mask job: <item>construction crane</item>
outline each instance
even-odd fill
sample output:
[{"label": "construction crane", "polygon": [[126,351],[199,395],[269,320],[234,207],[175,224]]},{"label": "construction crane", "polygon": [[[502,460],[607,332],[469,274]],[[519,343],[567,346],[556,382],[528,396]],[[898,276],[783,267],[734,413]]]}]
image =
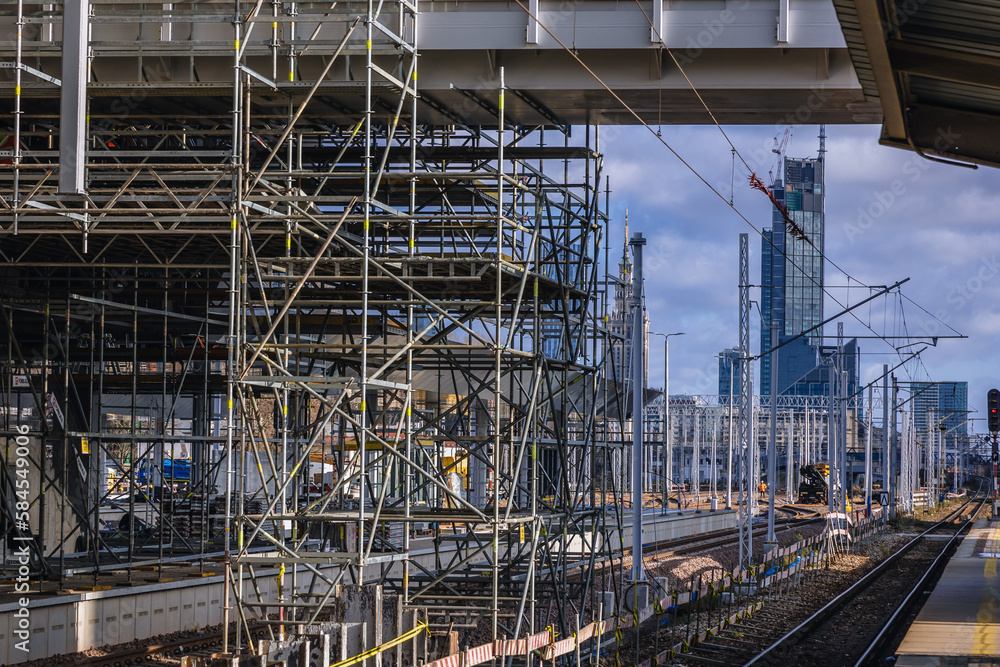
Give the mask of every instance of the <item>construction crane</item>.
[{"label": "construction crane", "polygon": [[792,125],[787,125],[783,133],[774,137],[772,151],[776,156],[769,172],[769,187],[773,188],[776,182],[776,178],[775,174],[780,172],[781,167],[786,148],[792,134]]}]

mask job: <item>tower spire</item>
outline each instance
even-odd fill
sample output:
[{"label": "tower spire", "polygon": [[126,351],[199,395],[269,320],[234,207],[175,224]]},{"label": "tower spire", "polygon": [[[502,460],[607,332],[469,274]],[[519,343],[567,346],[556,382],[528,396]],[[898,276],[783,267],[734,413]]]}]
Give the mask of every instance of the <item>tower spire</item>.
[{"label": "tower spire", "polygon": [[626,279],[631,273],[631,264],[629,256],[629,240],[628,217],[628,210],[626,207],[625,214],[625,229],[623,247],[623,253],[620,265],[620,274],[622,279]]},{"label": "tower spire", "polygon": [[818,158],[820,161],[824,160],[826,151],[826,137],[825,124],[821,124],[820,126]]}]

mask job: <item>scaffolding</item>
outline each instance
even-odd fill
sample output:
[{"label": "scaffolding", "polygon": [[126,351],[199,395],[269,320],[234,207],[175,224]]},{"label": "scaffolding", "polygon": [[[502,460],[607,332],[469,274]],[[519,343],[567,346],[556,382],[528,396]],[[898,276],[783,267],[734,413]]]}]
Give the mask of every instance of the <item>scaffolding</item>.
[{"label": "scaffolding", "polygon": [[[564,633],[597,617],[595,577],[621,527],[621,436],[627,412],[619,380],[601,374],[612,341],[604,326],[609,288],[601,249],[608,223],[596,129],[573,144],[568,128],[502,74],[462,97],[497,120],[491,128],[465,122],[469,109],[446,107],[417,91],[417,2],[244,2],[130,3],[90,0],[75,20],[61,3],[18,2],[0,7],[0,25],[17,30],[14,43],[0,47],[14,85],[0,93],[11,136],[0,159],[0,310],[3,314],[3,433],[29,426],[42,493],[32,511],[36,566],[61,582],[72,572],[90,572],[96,584],[111,571],[133,580],[137,566],[191,560],[207,571],[218,557],[227,573],[227,618],[238,625],[226,648],[247,647],[252,622],[269,621],[276,636],[322,619],[341,584],[379,583],[436,628],[460,630],[460,640],[524,637],[550,625]],[[277,600],[261,595],[251,576],[274,569],[279,579]],[[75,34],[82,42],[82,57],[61,61],[62,44]],[[112,527],[101,516],[109,501],[124,515]],[[67,103],[77,83],[83,100]]]}]

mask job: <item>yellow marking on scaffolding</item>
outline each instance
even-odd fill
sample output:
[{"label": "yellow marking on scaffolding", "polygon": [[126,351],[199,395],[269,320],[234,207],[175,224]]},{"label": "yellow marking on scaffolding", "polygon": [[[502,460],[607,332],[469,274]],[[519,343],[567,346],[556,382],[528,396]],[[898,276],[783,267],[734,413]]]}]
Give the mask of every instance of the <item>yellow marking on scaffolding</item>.
[{"label": "yellow marking on scaffolding", "polygon": [[232,410],[233,408],[233,401],[232,399],[228,399],[227,403],[228,407],[228,410]]},{"label": "yellow marking on scaffolding", "polygon": [[372,48],[372,42],[369,38],[367,41],[366,39],[366,46],[367,50],[371,50]]},{"label": "yellow marking on scaffolding", "polygon": [[90,115],[88,114],[86,114],[85,119],[86,124],[89,124],[90,122]]},{"label": "yellow marking on scaffolding", "polygon": [[286,248],[291,248],[291,238],[290,236],[286,236]]},{"label": "yellow marking on scaffolding", "polygon": [[239,51],[240,43],[239,39],[236,39],[234,42],[234,49],[237,51]]},{"label": "yellow marking on scaffolding", "polygon": [[370,230],[369,229],[369,220],[367,219],[364,220],[363,229],[366,231]]},{"label": "yellow marking on scaffolding", "polygon": [[235,230],[236,228],[237,230],[237,220],[235,217],[231,219],[231,229]]},{"label": "yellow marking on scaffolding", "polygon": [[287,416],[288,412],[288,408],[287,404],[283,406],[283,415],[286,416]]},{"label": "yellow marking on scaffolding", "polygon": [[275,21],[273,22],[272,23],[272,29],[277,29],[277,25],[278,25],[276,21]]},{"label": "yellow marking on scaffolding", "polygon": [[504,93],[501,89],[499,96],[499,110],[504,110]]},{"label": "yellow marking on scaffolding", "polygon": [[412,407],[407,407],[405,411],[405,415],[408,417],[410,417],[412,413],[411,408]]},{"label": "yellow marking on scaffolding", "polygon": [[415,247],[415,239],[411,237],[409,240],[409,246],[411,249]]},{"label": "yellow marking on scaffolding", "polygon": [[424,623],[418,623],[414,628],[394,639],[379,646],[373,648],[359,655],[329,666],[330,667],[348,667],[362,662],[382,652],[412,639],[428,628]]},{"label": "yellow marking on scaffolding", "polygon": [[294,80],[294,72],[293,70],[289,70],[288,75],[288,80],[291,82],[295,81]]},{"label": "yellow marking on scaffolding", "polygon": [[20,96],[21,94],[21,86],[19,85],[18,84],[15,88],[15,94],[16,96]]},{"label": "yellow marking on scaffolding", "polygon": [[537,297],[539,296],[539,285],[537,281],[533,283],[533,288],[534,296]]},{"label": "yellow marking on scaffolding", "polygon": [[360,409],[363,413],[366,409],[366,401],[361,401],[360,405]]}]

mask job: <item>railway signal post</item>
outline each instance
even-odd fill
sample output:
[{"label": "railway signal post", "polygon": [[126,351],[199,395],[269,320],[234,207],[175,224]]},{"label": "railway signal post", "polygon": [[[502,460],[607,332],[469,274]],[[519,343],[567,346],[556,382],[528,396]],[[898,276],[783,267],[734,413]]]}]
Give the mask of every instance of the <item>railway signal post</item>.
[{"label": "railway signal post", "polygon": [[998,446],[997,435],[1000,430],[1000,390],[993,388],[988,391],[988,428],[992,437],[992,449],[991,453],[992,479],[991,504],[992,508],[991,516],[993,520],[1000,518],[1000,503],[997,498],[998,476]]}]

